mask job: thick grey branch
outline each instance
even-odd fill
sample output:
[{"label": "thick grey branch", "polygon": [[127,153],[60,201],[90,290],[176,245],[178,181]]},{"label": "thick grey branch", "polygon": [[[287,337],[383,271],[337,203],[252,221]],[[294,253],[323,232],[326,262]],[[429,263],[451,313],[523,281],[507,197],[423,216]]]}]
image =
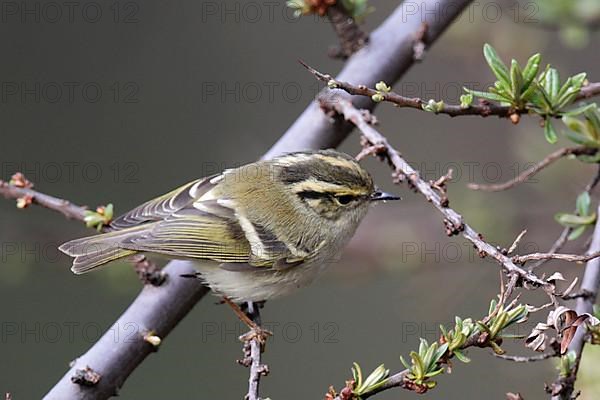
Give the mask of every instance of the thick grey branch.
[{"label": "thick grey branch", "polygon": [[[50,400],[66,400],[75,399],[82,400],[105,399],[117,395],[119,389],[133,370],[157,348],[144,338],[149,334],[164,339],[177,324],[208,291],[195,279],[180,278],[181,274],[195,273],[189,262],[173,261],[166,268],[167,280],[160,286],[145,285],[138,297],[113,325],[90,350],[73,361],[71,368],[43,399]],[[82,373],[88,368],[100,375],[97,384],[86,384],[85,377]]]},{"label": "thick grey branch", "polygon": [[[558,377],[551,388],[553,392],[552,400],[571,400],[574,391],[574,387],[585,343],[585,328],[580,326],[569,346],[569,351],[574,351],[576,355],[576,360],[569,376],[565,377]],[[583,276],[580,290],[588,295],[577,298],[576,310],[577,314],[592,313],[594,304],[595,304],[600,286],[600,258],[595,258],[588,261]],[[592,254],[600,252],[600,223],[596,223],[591,245],[588,252]],[[598,212],[600,212],[599,206]]]},{"label": "thick grey branch", "polygon": [[[428,27],[422,40],[428,46],[435,42],[456,17],[470,4],[473,0],[425,0],[418,2],[403,2],[383,23],[378,29],[371,33],[369,43],[350,58],[336,78],[341,81],[358,82],[370,87],[382,80],[390,84],[395,83],[415,62],[414,46],[423,27]],[[293,149],[309,149],[337,147],[354,127],[348,123],[332,124],[321,111],[318,104],[315,100],[309,106],[264,157],[270,158]],[[368,97],[354,97],[344,93],[343,97],[352,100],[356,107],[371,110],[377,105]],[[428,12],[424,10],[439,10],[436,12]]]}]

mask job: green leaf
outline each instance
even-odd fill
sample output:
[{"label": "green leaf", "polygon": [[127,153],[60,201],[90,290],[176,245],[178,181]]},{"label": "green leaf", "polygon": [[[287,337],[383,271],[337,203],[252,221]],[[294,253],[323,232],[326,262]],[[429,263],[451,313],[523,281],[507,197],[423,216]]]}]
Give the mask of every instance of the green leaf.
[{"label": "green leaf", "polygon": [[382,102],[384,100],[384,96],[380,93],[376,93],[372,95],[371,98],[374,102],[379,103],[377,102]]},{"label": "green leaf", "polygon": [[362,375],[362,371],[360,366],[358,363],[354,362],[353,365],[352,374],[353,372],[353,377],[357,385],[362,385],[363,380]]},{"label": "green leaf", "polygon": [[419,350],[418,352],[421,357],[424,357],[428,349],[428,344],[426,340],[422,338],[421,337],[419,346]]},{"label": "green leaf", "polygon": [[577,156],[577,159],[582,162],[593,164],[597,164],[600,163],[600,151],[593,155],[581,155]]},{"label": "green leaf", "polygon": [[448,351],[449,345],[448,343],[444,343],[443,345],[439,346],[439,347],[435,353],[434,360],[437,363],[445,354]]},{"label": "green leaf", "polygon": [[441,325],[439,326],[441,333],[442,331],[442,336],[446,338],[448,337],[448,332],[444,326],[443,324],[439,324]]},{"label": "green leaf", "polygon": [[544,86],[538,86],[538,91],[535,92],[537,96],[532,99],[532,102],[537,105],[541,108],[545,110],[546,113],[550,113],[553,112],[553,103],[552,99],[550,95],[546,90]]},{"label": "green leaf", "polygon": [[105,207],[104,214],[104,215],[107,221],[108,221],[112,220],[114,212],[114,207],[112,203],[110,203]]},{"label": "green leaf", "polygon": [[588,105],[583,112],[586,118],[589,122],[595,134],[594,136],[597,138],[600,136],[600,117],[596,103],[591,103],[593,104]]},{"label": "green leaf", "polygon": [[586,216],[582,216],[566,213],[557,213],[555,216],[555,220],[562,225],[566,227],[570,227],[575,228],[581,225],[590,225],[594,223],[596,219],[596,213],[592,213],[591,215]]},{"label": "green leaf", "polygon": [[475,326],[470,318],[468,318],[464,320],[463,325],[461,331],[464,336],[469,336],[474,332],[475,328]]},{"label": "green leaf", "polygon": [[[400,356],[400,360],[401,362],[405,368],[406,369],[410,369],[411,367],[402,356]],[[355,380],[356,382],[356,379]]]},{"label": "green leaf", "polygon": [[429,371],[433,363],[435,363],[434,359],[434,355],[436,350],[437,345],[436,343],[432,343],[427,349],[426,353],[423,357],[423,361],[426,368],[426,371]]},{"label": "green leaf", "polygon": [[[565,134],[569,140],[573,141],[575,143],[589,147],[597,147],[598,145],[599,144],[594,141],[590,141],[589,138],[571,131],[567,130]],[[577,156],[578,160],[581,156]]]},{"label": "green leaf", "polygon": [[510,88],[510,83],[508,70],[498,55],[493,47],[486,43],[483,47],[483,54],[487,62],[491,69],[494,74],[507,90]]},{"label": "green leaf", "polygon": [[500,82],[506,90],[510,90],[509,70],[499,57],[494,48],[490,45],[486,43],[484,46],[484,56],[489,66],[493,72],[496,77]]},{"label": "green leaf", "polygon": [[535,95],[537,95],[539,91],[539,86],[534,81],[533,84],[527,85],[527,87],[524,91],[521,96],[521,99],[526,102],[533,102],[535,97]]},{"label": "green leaf", "polygon": [[464,363],[468,363],[471,361],[462,351],[458,350],[454,350],[453,354],[455,355],[458,360]]},{"label": "green leaf", "polygon": [[567,80],[560,90],[558,95],[556,101],[560,108],[564,107],[574,101],[579,93],[584,82],[586,78],[586,73],[581,73],[574,76],[567,79]]},{"label": "green leaf", "polygon": [[587,147],[600,147],[600,139],[599,141],[600,130],[596,130],[596,124],[600,124],[600,121],[597,120],[595,109],[590,108],[583,111],[586,118],[585,122],[566,114],[562,118],[563,123],[567,126],[566,136],[571,140],[576,143],[584,145]]},{"label": "green leaf", "polygon": [[495,338],[500,331],[505,327],[509,319],[508,317],[508,313],[504,312],[500,312],[499,314],[494,320],[491,327],[490,328],[492,338]]},{"label": "green leaf", "polygon": [[490,302],[489,308],[488,311],[488,315],[491,315],[492,313],[495,309],[497,305],[497,301],[496,299],[492,299]]},{"label": "green leaf", "polygon": [[453,351],[463,345],[467,339],[467,336],[462,332],[458,332],[449,344],[449,348]]},{"label": "green leaf", "polygon": [[381,380],[386,378],[389,374],[389,370],[385,369],[384,364],[381,364],[366,378],[360,388],[364,390],[371,389],[374,385],[379,384]]},{"label": "green leaf", "polygon": [[437,382],[433,381],[429,381],[425,383],[425,384],[428,389],[432,389],[436,387],[437,386]]},{"label": "green leaf", "polygon": [[505,352],[496,342],[495,342],[490,340],[489,345],[491,347],[495,354],[501,355],[506,353]]},{"label": "green leaf", "polygon": [[523,84],[523,77],[521,69],[517,61],[513,59],[511,63],[510,75],[511,81],[511,88],[512,98],[516,100],[520,98],[521,91]]},{"label": "green leaf", "polygon": [[509,317],[503,328],[513,324],[517,324],[525,322],[528,318],[528,312],[525,306],[521,304],[508,311],[507,313]]},{"label": "green leaf", "polygon": [[426,104],[422,104],[422,109],[426,111],[435,113],[436,114],[440,112],[444,109],[444,105],[445,105],[443,100],[441,100],[437,102],[431,98]]},{"label": "green leaf", "polygon": [[575,118],[568,116],[563,116],[562,120],[563,120],[564,123],[571,131],[588,136],[588,138],[590,138],[587,131],[587,127],[584,122],[576,118]]},{"label": "green leaf", "polygon": [[587,216],[589,212],[590,203],[591,201],[589,193],[590,192],[584,191],[577,197],[576,204],[576,209],[580,216]]},{"label": "green leaf", "polygon": [[553,144],[557,142],[557,135],[550,118],[546,118],[544,126],[544,131],[545,137],[548,143]]},{"label": "green leaf", "polygon": [[577,74],[572,77],[572,82],[574,87],[576,87],[580,89],[583,85],[587,76],[588,75],[584,72]]},{"label": "green leaf", "polygon": [[539,67],[541,59],[541,55],[538,53],[530,57],[523,71],[523,79],[524,81],[523,86],[523,90],[529,89],[531,84],[537,75],[539,71]]},{"label": "green leaf", "polygon": [[495,93],[478,91],[465,88],[464,89],[464,90],[473,95],[487,100],[499,102],[510,102],[513,100],[509,98]]},{"label": "green leaf", "polygon": [[563,113],[563,115],[569,116],[571,117],[575,117],[585,113],[588,111],[594,111],[597,107],[598,106],[594,103],[590,104],[585,104],[581,106],[573,108],[568,111]]},{"label": "green leaf", "polygon": [[288,0],[286,3],[287,7],[288,7],[294,10],[294,17],[298,18],[299,17],[303,15],[309,14],[311,9],[310,5],[305,1],[303,0]]},{"label": "green leaf", "polygon": [[572,86],[572,77],[569,77],[565,82],[560,88],[557,94],[557,99],[559,99],[564,96],[567,91],[577,89]]},{"label": "green leaf", "polygon": [[567,239],[570,241],[574,240],[578,238],[583,234],[587,227],[586,225],[581,225],[580,227],[574,228],[568,236]]},{"label": "green leaf", "polygon": [[471,105],[474,99],[473,94],[469,93],[468,94],[464,94],[460,96],[460,107],[464,109],[469,108]]},{"label": "green leaf", "polygon": [[351,16],[359,22],[368,14],[373,11],[373,7],[370,7],[367,0],[342,0],[342,4],[345,10],[347,10]]},{"label": "green leaf", "polygon": [[391,87],[390,87],[383,81],[378,81],[380,82],[376,83],[375,87],[377,91],[388,93],[391,91]]},{"label": "green leaf", "polygon": [[426,372],[424,366],[423,361],[419,354],[413,351],[409,354],[412,360],[413,367],[411,369],[417,378],[422,378]]},{"label": "green leaf", "polygon": [[491,334],[491,332],[488,326],[481,321],[477,321],[476,323],[481,333],[485,332],[489,334]]},{"label": "green leaf", "polygon": [[553,104],[557,96],[560,88],[560,78],[558,70],[554,68],[550,68],[547,74],[545,84],[545,89],[549,96]]},{"label": "green leaf", "polygon": [[425,378],[429,378],[434,377],[442,373],[443,371],[442,367],[432,371],[425,374]]},{"label": "green leaf", "polygon": [[564,94],[559,96],[555,101],[556,109],[561,110],[574,102],[579,92],[579,90],[578,89],[570,88]]}]

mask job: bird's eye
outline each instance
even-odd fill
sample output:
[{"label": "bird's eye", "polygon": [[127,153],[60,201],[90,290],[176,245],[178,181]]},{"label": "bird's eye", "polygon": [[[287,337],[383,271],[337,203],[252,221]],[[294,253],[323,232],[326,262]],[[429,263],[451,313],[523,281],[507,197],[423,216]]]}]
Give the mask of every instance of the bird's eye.
[{"label": "bird's eye", "polygon": [[355,197],[351,195],[343,195],[339,196],[336,196],[337,201],[342,205],[346,205],[353,201]]}]

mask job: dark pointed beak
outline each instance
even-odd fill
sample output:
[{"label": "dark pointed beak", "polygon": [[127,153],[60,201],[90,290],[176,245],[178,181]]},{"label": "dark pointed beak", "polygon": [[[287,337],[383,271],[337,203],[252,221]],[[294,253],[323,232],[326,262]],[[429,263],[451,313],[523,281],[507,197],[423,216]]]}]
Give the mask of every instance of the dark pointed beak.
[{"label": "dark pointed beak", "polygon": [[370,201],[378,201],[397,200],[401,200],[401,197],[392,194],[377,190],[371,196]]}]

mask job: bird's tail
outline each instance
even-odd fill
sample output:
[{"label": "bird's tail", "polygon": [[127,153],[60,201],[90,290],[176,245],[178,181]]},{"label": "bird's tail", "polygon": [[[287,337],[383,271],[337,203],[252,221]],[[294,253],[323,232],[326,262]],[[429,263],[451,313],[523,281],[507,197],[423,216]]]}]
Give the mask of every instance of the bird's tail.
[{"label": "bird's tail", "polygon": [[122,247],[122,243],[133,236],[139,235],[140,231],[147,229],[147,227],[136,227],[125,229],[73,240],[60,245],[59,250],[68,255],[75,258],[71,270],[76,274],[82,274],[101,266],[109,262],[137,253],[136,250],[129,249]]}]

